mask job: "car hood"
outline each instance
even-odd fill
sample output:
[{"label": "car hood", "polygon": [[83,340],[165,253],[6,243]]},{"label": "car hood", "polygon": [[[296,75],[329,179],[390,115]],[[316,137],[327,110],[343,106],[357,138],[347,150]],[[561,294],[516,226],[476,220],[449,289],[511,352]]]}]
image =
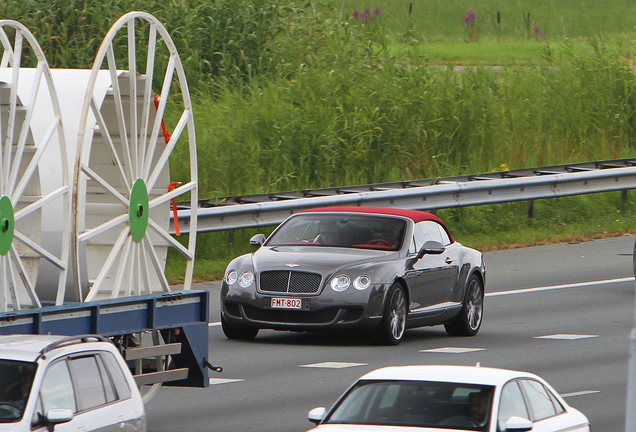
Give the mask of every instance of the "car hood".
[{"label": "car hood", "polygon": [[28,430],[25,428],[31,429],[30,424],[26,425],[25,424],[21,424],[21,422],[15,422],[13,423],[0,423],[0,432],[12,432],[20,430]]},{"label": "car hood", "polygon": [[427,428],[417,427],[381,425],[362,425],[340,424],[321,424],[307,432],[388,432],[392,431],[399,432],[424,432],[428,431],[433,432],[461,432],[456,429]]},{"label": "car hood", "polygon": [[316,246],[279,246],[269,247],[265,246],[254,253],[253,258],[254,269],[258,272],[265,270],[277,269],[320,272],[321,273],[328,273],[341,268],[370,263],[375,263],[394,259],[398,256],[398,252],[392,251],[384,251],[365,249],[344,248]]}]

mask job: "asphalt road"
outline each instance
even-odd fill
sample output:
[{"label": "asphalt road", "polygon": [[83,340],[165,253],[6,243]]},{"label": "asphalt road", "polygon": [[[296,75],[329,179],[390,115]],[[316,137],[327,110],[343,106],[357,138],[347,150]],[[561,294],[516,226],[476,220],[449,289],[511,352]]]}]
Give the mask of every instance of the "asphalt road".
[{"label": "asphalt road", "polygon": [[[547,379],[570,403],[588,416],[596,432],[619,432],[624,430],[629,335],[634,323],[634,285],[632,263],[632,251],[636,237],[627,236],[572,244],[563,244],[485,253],[487,272],[485,314],[482,329],[475,338],[448,337],[442,326],[408,330],[403,341],[398,347],[377,347],[358,335],[331,335],[262,331],[252,343],[226,340],[218,324],[218,283],[199,284],[195,288],[211,290],[210,362],[224,367],[223,373],[209,375],[219,383],[203,389],[162,388],[147,406],[148,431],[251,431],[268,432],[304,431],[312,427],[306,418],[309,410],[317,406],[330,406],[342,392],[362,374],[382,366],[414,364],[458,364],[500,367],[530,371]],[[461,352],[439,352],[449,347]]]}]

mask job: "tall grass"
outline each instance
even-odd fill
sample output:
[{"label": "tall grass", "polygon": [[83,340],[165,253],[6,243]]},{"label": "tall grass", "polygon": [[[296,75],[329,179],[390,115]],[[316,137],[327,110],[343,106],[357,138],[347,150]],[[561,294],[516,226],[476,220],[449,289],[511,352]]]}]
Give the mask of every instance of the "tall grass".
[{"label": "tall grass", "polygon": [[[194,93],[216,86],[215,79],[241,86],[252,75],[267,73],[272,64],[267,44],[279,34],[282,20],[297,10],[293,0],[94,0],[21,0],[17,1],[1,1],[0,6],[0,16],[4,19],[14,19],[25,25],[35,36],[42,47],[50,66],[56,68],[91,68],[97,51],[107,31],[120,16],[131,11],[144,11],[155,15],[164,25],[173,39],[182,59],[190,87]],[[145,67],[144,56],[138,55],[138,70],[143,71]],[[122,45],[115,43],[115,49],[125,49],[125,32],[120,37]],[[143,26],[139,26],[138,34],[143,35]],[[123,61],[119,68],[128,68]]]},{"label": "tall grass", "polygon": [[409,56],[397,57],[380,48],[368,49],[346,39],[352,37],[343,28],[330,34],[353,51],[338,57],[326,51],[336,43],[327,40],[325,47],[298,61],[298,72],[290,78],[270,80],[247,93],[229,91],[217,99],[200,100],[198,107],[199,157],[206,162],[201,168],[204,196],[223,196],[262,192],[426,178],[517,168],[590,160],[630,157],[636,144],[634,131],[636,78],[625,62],[609,58],[572,58],[556,67],[506,68],[500,71],[489,68],[469,68],[461,72],[427,65],[423,59]]}]

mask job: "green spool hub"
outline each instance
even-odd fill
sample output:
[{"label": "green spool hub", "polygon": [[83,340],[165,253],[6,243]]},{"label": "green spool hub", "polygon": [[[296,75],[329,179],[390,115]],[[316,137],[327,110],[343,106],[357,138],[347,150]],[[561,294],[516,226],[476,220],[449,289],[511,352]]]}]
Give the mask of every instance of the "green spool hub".
[{"label": "green spool hub", "polygon": [[0,199],[0,255],[6,255],[9,251],[13,242],[15,224],[13,206],[10,200],[7,196],[3,196]]},{"label": "green spool hub", "polygon": [[147,189],[144,181],[139,177],[134,183],[131,192],[129,211],[129,219],[132,236],[135,242],[139,243],[144,237],[148,226],[149,206],[149,201]]}]

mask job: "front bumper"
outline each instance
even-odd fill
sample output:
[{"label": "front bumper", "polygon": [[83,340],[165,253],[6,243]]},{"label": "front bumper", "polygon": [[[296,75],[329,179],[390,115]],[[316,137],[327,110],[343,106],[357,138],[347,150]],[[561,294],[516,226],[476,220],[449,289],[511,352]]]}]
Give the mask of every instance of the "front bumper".
[{"label": "front bumper", "polygon": [[[342,329],[373,329],[379,325],[382,315],[385,284],[374,286],[364,291],[357,291],[352,288],[345,293],[332,293],[325,290],[322,294],[309,296],[291,295],[277,295],[242,291],[224,288],[221,295],[221,312],[224,319],[230,325],[253,327],[263,329],[315,331]],[[291,309],[271,308],[272,298],[301,298],[301,309]]]}]

